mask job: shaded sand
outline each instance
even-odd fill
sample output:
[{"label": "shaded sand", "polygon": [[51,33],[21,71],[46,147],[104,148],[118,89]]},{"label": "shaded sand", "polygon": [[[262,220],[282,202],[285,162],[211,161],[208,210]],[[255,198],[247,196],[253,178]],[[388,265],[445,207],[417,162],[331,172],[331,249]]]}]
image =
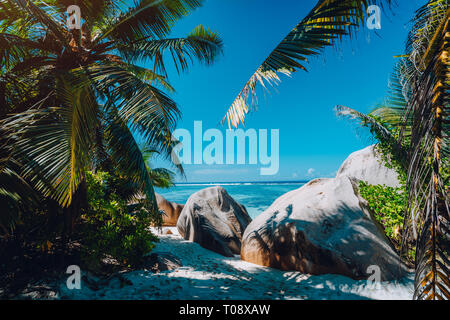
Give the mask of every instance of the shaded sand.
[{"label": "shaded sand", "polygon": [[196,244],[182,239],[175,228],[163,228],[163,230],[171,229],[173,235],[167,235],[159,234],[160,240],[153,252],[163,251],[172,253],[181,259],[184,266],[176,270],[162,272],[155,274],[148,271],[135,271],[122,274],[122,278],[128,280],[126,284],[118,279],[113,279],[105,286],[100,286],[96,291],[83,284],[81,290],[68,290],[65,284],[60,286],[61,293],[60,298],[67,299],[198,299],[214,300],[235,299],[313,299],[317,300],[332,299],[411,299],[413,290],[413,279],[412,275],[399,283],[381,283],[380,288],[370,288],[366,281],[356,281],[340,275],[328,275],[314,276],[302,274],[298,272],[285,272],[241,261],[239,257],[227,258],[203,248]]}]

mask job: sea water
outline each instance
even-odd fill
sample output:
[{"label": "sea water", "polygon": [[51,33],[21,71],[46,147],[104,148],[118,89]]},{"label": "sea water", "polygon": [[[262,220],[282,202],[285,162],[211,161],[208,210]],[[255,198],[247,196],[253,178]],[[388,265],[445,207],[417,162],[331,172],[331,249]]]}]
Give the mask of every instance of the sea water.
[{"label": "sea water", "polygon": [[156,192],[160,194],[170,201],[182,204],[185,204],[189,197],[194,193],[205,188],[216,186],[222,186],[236,201],[245,206],[251,218],[253,219],[265,210],[280,196],[290,191],[295,190],[307,183],[302,181],[300,182],[248,182],[226,183],[187,183],[179,184],[169,189],[164,189],[156,188]]}]

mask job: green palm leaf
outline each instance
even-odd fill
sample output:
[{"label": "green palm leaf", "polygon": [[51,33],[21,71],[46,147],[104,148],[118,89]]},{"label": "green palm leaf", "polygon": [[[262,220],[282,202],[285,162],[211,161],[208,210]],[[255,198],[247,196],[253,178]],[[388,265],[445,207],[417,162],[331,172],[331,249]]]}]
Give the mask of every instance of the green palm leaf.
[{"label": "green palm leaf", "polygon": [[4,0],[7,2],[16,7],[20,9],[24,18],[31,21],[39,24],[43,27],[47,28],[57,40],[62,43],[67,45],[69,41],[67,29],[66,31],[65,27],[65,20],[61,19],[57,20],[61,16],[54,10],[49,10],[51,7],[44,5],[47,11],[43,9],[42,4],[40,5],[35,4],[34,1],[28,0]]},{"label": "green palm leaf", "polygon": [[172,57],[178,72],[187,70],[189,63],[195,59],[199,61],[208,64],[214,63],[218,55],[222,53],[223,43],[219,35],[215,32],[210,30],[203,26],[198,26],[184,38],[174,38],[153,40],[149,41],[145,40],[136,42],[129,44],[119,45],[118,48],[125,58],[132,62],[149,60],[153,61],[155,70],[167,76],[164,59],[164,54],[167,53]]},{"label": "green palm leaf", "polygon": [[24,38],[18,36],[13,34],[4,33],[0,33],[0,62],[1,68],[8,68],[18,62],[29,54],[32,49],[46,50],[40,43]]},{"label": "green palm leaf", "polygon": [[339,40],[353,31],[358,25],[364,21],[365,12],[370,5],[377,4],[390,3],[390,0],[319,0],[315,7],[310,12],[280,43],[257,69],[244,86],[222,120],[222,123],[228,122],[228,126],[237,127],[240,123],[244,124],[245,115],[257,104],[256,90],[258,85],[265,89],[267,85],[277,85],[280,81],[280,74],[290,75],[300,69],[306,71],[305,63],[309,56],[319,55],[325,47],[334,45]]},{"label": "green palm leaf", "polygon": [[449,131],[447,116],[450,110],[448,96],[450,79],[449,78],[450,64],[448,60],[450,21],[450,6],[447,0],[430,1],[416,13],[415,23],[409,36],[406,51],[415,71],[409,85],[411,92],[411,100],[406,110],[406,114],[412,116],[411,129],[408,178],[408,187],[409,195],[407,213],[408,220],[407,228],[417,236],[415,299],[450,299],[450,264],[448,258],[450,254],[450,218],[449,214],[448,181],[445,181],[444,173],[449,167],[448,159]]},{"label": "green palm leaf", "polygon": [[[95,128],[95,122],[97,115],[97,104],[89,87],[79,88],[76,91],[67,79],[60,79],[57,95],[64,104],[56,107],[34,108],[6,119],[4,125],[16,142],[14,152],[23,165],[23,175],[28,178],[43,195],[55,199],[63,206],[67,206],[71,203],[72,195],[77,189],[84,176],[84,171],[88,162],[88,152],[92,144],[92,133]],[[42,177],[36,176],[36,171],[42,172]],[[50,185],[42,181],[49,181]]]},{"label": "green palm leaf", "polygon": [[96,38],[96,42],[109,38],[125,43],[149,38],[154,39],[159,38],[163,38],[169,34],[176,21],[190,13],[194,9],[201,5],[201,1],[197,0],[140,0],[135,2],[135,5],[126,12],[122,13],[119,17],[111,17],[107,23],[102,33]]},{"label": "green palm leaf", "polygon": [[21,213],[28,211],[39,204],[39,198],[37,194],[28,183],[20,174],[20,164],[12,158],[11,148],[6,139],[6,133],[1,130],[0,141],[0,206],[2,210],[0,214],[0,234],[8,235],[14,228],[16,224],[20,222],[21,217]]},{"label": "green palm leaf", "polygon": [[131,126],[131,128],[137,130],[149,140],[154,140],[156,135],[160,133],[159,129],[165,128],[165,135],[170,136],[170,132],[175,128],[176,121],[181,114],[175,103],[165,94],[153,86],[143,81],[138,77],[132,73],[120,67],[112,65],[95,65],[87,68],[92,80],[96,82],[97,86],[101,91],[106,92],[109,88],[113,88],[108,94],[116,98],[114,102],[118,102],[119,114],[123,121]]},{"label": "green palm leaf", "polygon": [[[121,174],[127,177],[138,186],[138,190],[146,195],[146,207],[150,212],[154,214],[158,212],[152,181],[147,169],[146,163],[143,155],[135,139],[127,125],[121,118],[114,108],[110,108],[106,119],[105,130],[105,137],[111,155],[117,168]],[[157,214],[153,216],[157,219]]]}]

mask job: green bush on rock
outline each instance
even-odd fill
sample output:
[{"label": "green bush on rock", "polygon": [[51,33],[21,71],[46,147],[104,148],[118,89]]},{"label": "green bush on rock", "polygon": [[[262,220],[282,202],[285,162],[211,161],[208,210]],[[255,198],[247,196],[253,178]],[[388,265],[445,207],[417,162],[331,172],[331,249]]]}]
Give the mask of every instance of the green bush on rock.
[{"label": "green bush on rock", "polygon": [[[359,185],[359,191],[361,195],[368,203],[369,208],[374,214],[375,218],[383,227],[386,235],[394,245],[397,251],[401,252],[401,243],[405,209],[406,203],[406,195],[403,187],[396,188],[383,185],[371,185],[366,182],[361,181]],[[414,260],[414,251],[409,251],[406,257],[410,260]]]},{"label": "green bush on rock", "polygon": [[119,178],[111,176],[109,173],[101,172],[94,174],[87,172],[86,179],[88,188],[87,192],[88,198],[88,210],[82,216],[82,221],[80,228],[83,249],[82,256],[83,261],[93,268],[98,267],[100,262],[103,258],[108,256],[129,267],[139,267],[143,261],[143,257],[150,252],[154,247],[154,242],[158,241],[157,237],[151,233],[148,229],[151,223],[151,218],[141,203],[130,205],[118,193],[115,186],[120,184]]}]

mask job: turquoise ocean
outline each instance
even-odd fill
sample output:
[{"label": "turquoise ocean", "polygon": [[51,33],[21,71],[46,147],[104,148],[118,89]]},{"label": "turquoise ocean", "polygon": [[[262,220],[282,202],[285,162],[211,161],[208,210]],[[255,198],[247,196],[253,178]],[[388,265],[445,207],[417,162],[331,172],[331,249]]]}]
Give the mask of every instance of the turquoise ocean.
[{"label": "turquoise ocean", "polygon": [[216,186],[221,186],[237,201],[246,207],[247,210],[252,219],[256,217],[266,209],[280,196],[288,192],[299,188],[305,184],[305,181],[300,181],[296,182],[247,182],[225,183],[182,183],[168,189],[164,189],[156,188],[156,192],[160,194],[170,201],[182,204],[186,203],[189,197],[194,193],[205,188]]}]

